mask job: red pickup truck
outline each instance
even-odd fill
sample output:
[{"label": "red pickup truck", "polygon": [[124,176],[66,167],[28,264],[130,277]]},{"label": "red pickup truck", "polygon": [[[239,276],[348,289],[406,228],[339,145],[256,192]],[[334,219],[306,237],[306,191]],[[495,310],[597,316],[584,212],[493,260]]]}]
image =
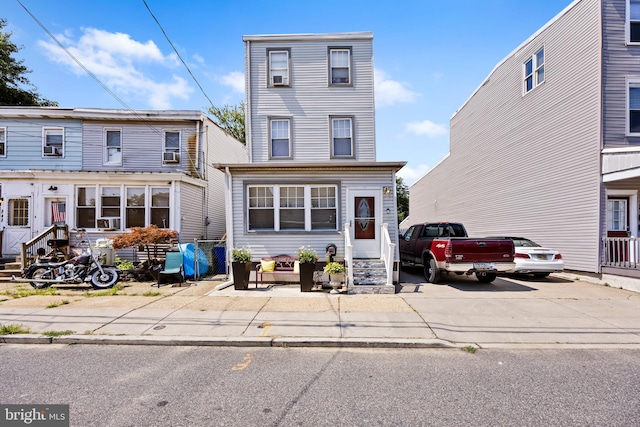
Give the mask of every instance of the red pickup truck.
[{"label": "red pickup truck", "polygon": [[514,268],[514,242],[508,239],[484,238],[469,238],[463,225],[459,223],[440,222],[438,223],[425,223],[412,225],[399,239],[399,245],[400,259],[402,263],[424,266],[424,274],[427,281],[431,283],[438,283],[441,279],[442,275],[450,272],[469,275],[474,274],[479,281],[485,283],[491,282],[497,277],[497,273],[506,271]]}]

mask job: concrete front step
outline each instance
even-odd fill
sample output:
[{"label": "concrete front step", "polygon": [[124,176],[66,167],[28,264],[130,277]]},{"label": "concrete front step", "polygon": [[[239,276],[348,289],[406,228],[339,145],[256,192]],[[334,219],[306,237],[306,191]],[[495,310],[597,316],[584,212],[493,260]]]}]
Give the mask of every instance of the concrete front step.
[{"label": "concrete front step", "polygon": [[386,270],[384,264],[384,262],[378,259],[356,259],[353,263],[353,275],[354,281],[353,288],[358,290],[352,293],[387,293],[375,289],[380,287],[385,288],[389,285],[395,293],[395,287],[387,284]]}]

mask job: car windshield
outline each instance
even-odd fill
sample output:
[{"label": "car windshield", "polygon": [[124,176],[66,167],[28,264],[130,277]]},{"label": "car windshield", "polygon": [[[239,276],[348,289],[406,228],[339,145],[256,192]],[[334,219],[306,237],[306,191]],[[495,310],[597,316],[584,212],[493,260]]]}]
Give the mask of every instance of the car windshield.
[{"label": "car windshield", "polygon": [[540,245],[528,239],[513,239],[514,245],[514,246],[519,247],[540,247]]}]

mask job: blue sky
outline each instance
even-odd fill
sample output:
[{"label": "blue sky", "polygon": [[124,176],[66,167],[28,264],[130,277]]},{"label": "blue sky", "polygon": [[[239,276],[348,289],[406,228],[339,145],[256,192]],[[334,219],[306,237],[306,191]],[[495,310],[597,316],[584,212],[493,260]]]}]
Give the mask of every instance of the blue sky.
[{"label": "blue sky", "polygon": [[[244,54],[242,36],[249,34],[313,33],[373,31],[376,92],[376,136],[378,161],[406,161],[407,165],[398,173],[410,185],[441,160],[449,152],[449,119],[503,58],[570,4],[572,0],[414,0],[343,0],[339,2],[278,0],[182,0],[116,0],[0,0],[0,17],[8,20],[5,30],[12,33],[11,41],[24,48],[17,55],[32,72],[27,76],[42,96],[58,102],[61,107],[206,110],[212,101],[217,106],[239,104],[244,98]],[[81,68],[47,33],[51,33],[81,64]],[[47,29],[42,28],[20,3]]]}]

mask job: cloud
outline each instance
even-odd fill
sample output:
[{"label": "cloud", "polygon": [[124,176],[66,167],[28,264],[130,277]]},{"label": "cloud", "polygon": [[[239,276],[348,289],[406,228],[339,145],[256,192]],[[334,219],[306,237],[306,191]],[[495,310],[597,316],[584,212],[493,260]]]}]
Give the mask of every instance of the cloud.
[{"label": "cloud", "polygon": [[447,134],[448,130],[446,126],[437,124],[427,120],[419,122],[413,122],[407,123],[405,129],[409,132],[418,135],[425,135],[429,137],[435,137],[445,135]]},{"label": "cloud", "polygon": [[388,74],[381,70],[375,68],[374,73],[376,106],[389,106],[398,103],[408,103],[412,102],[417,98],[418,94],[406,88],[404,84],[390,79]]},{"label": "cloud", "polygon": [[[193,92],[186,80],[168,71],[180,65],[176,54],[164,55],[151,39],[144,44],[132,39],[128,34],[114,33],[86,27],[79,39],[75,42],[70,35],[57,35],[57,40],[81,63],[82,67],[56,43],[52,41],[39,41],[39,45],[44,48],[51,61],[65,65],[78,75],[82,75],[89,71],[111,90],[144,99],[153,109],[170,109],[172,98],[188,99],[189,94]],[[154,73],[167,71],[171,76],[169,80],[162,81],[162,78],[154,78]]]},{"label": "cloud", "polygon": [[420,178],[429,171],[430,167],[424,164],[420,164],[415,168],[410,167],[406,165],[399,171],[398,171],[397,175],[402,178],[404,183],[408,186],[410,186],[416,182]]},{"label": "cloud", "polygon": [[244,73],[235,71],[225,75],[220,78],[221,82],[226,85],[231,87],[235,91],[241,93],[245,93],[245,80]]}]

